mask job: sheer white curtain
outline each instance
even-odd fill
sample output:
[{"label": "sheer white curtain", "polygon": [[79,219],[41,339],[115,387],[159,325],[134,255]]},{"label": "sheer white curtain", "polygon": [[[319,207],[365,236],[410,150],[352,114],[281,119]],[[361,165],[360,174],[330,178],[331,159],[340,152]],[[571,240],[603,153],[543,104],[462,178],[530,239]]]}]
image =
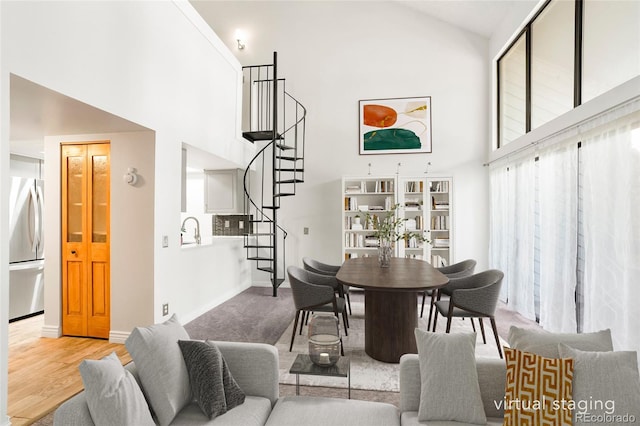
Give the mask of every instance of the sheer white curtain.
[{"label": "sheer white curtain", "polygon": [[508,170],[506,166],[493,168],[490,172],[490,231],[489,254],[489,264],[490,268],[502,270],[505,274],[505,278],[501,290],[500,299],[506,302],[508,298],[507,273],[509,255],[508,257],[507,220],[510,215],[508,208]]},{"label": "sheer white curtain", "polygon": [[548,331],[557,332],[577,332],[575,295],[576,283],[578,220],[577,214],[578,174],[578,153],[577,140],[559,147],[554,147],[539,154],[538,168],[539,174],[539,206],[540,224],[539,229],[540,277],[540,325]]},{"label": "sheer white curtain", "polygon": [[535,319],[534,292],[534,230],[535,186],[535,169],[534,158],[529,158],[511,166],[493,169],[491,173],[491,227],[490,262],[491,267],[503,271],[505,275],[501,297],[506,297],[509,308],[518,312],[530,319]]},{"label": "sheer white curtain", "polygon": [[611,328],[615,350],[640,350],[640,333],[637,328],[640,323],[640,127],[640,114],[636,113],[606,126],[603,130],[595,130],[583,139],[581,153],[584,169],[584,191],[583,196],[585,268],[584,279],[584,332]]}]

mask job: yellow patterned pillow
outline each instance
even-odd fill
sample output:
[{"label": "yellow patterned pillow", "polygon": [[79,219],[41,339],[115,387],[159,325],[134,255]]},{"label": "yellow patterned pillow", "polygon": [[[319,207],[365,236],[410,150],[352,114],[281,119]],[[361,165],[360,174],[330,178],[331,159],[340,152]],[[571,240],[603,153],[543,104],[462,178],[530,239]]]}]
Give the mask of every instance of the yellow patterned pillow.
[{"label": "yellow patterned pillow", "polygon": [[573,359],[547,358],[534,354],[504,347],[506,366],[506,388],[504,406],[504,426],[533,425],[572,425],[572,395]]}]

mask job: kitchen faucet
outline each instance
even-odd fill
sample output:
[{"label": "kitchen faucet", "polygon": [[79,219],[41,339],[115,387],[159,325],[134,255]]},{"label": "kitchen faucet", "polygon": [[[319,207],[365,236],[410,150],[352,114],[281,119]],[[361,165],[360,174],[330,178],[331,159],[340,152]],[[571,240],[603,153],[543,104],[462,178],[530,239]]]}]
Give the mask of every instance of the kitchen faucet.
[{"label": "kitchen faucet", "polygon": [[181,229],[185,230],[185,224],[189,219],[193,219],[196,223],[196,227],[194,232],[194,236],[196,244],[201,244],[200,225],[198,219],[195,217],[191,216],[186,218],[185,218],[182,224]]}]

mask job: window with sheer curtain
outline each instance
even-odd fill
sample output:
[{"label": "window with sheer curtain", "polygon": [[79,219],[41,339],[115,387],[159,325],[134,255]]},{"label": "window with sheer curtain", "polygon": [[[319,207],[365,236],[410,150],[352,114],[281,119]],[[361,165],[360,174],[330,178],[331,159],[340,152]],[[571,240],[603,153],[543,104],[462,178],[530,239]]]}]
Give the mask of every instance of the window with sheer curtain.
[{"label": "window with sheer curtain", "polygon": [[[539,321],[546,330],[560,332],[574,332],[580,329],[587,332],[611,328],[615,349],[640,350],[640,335],[634,327],[640,322],[640,196],[640,98],[627,105],[581,124],[570,132],[515,160],[492,166],[490,174],[490,201],[491,217],[490,266],[504,271],[507,288],[502,295],[511,308],[530,318],[534,310],[533,300],[537,284],[540,298]],[[536,251],[539,262],[538,268],[533,266]],[[537,156],[537,167],[532,166]],[[534,227],[537,216],[539,225]]]},{"label": "window with sheer curtain", "polygon": [[534,294],[534,213],[535,196],[534,189],[535,168],[534,159],[532,158],[508,167],[496,167],[491,174],[491,237],[490,246],[492,267],[505,272],[501,292],[501,298],[506,301],[509,308],[518,312],[530,319],[535,319]]},{"label": "window with sheer curtain", "polygon": [[600,129],[596,129],[583,139],[581,153],[584,166],[583,174],[584,268],[584,296],[583,329],[587,331],[611,328],[615,349],[640,349],[640,334],[637,329],[640,319],[640,121],[640,113]]}]

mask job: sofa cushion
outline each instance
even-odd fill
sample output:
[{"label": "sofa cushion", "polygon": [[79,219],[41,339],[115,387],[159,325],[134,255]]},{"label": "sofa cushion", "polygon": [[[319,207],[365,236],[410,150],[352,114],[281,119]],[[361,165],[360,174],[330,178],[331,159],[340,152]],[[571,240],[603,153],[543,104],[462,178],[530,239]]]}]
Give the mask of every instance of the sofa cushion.
[{"label": "sofa cushion", "polygon": [[525,329],[514,326],[510,326],[508,339],[510,347],[523,351],[537,354],[549,358],[559,358],[558,344],[563,343],[573,348],[585,351],[613,351],[611,333],[609,329],[591,333],[550,333],[537,330]]},{"label": "sofa cushion", "polygon": [[233,378],[221,353],[213,342],[189,341],[179,340],[179,345],[188,370],[192,395],[206,416],[211,419],[230,410],[244,402],[245,395]]},{"label": "sofa cushion", "polygon": [[189,336],[174,314],[170,319],[163,323],[145,327],[136,327],[125,342],[125,346],[135,363],[143,389],[160,425],[167,426],[181,409],[190,402],[191,394],[188,373],[177,340],[188,340]]},{"label": "sofa cushion", "polygon": [[367,401],[332,398],[300,396],[279,398],[265,426],[325,426],[329,425],[368,426],[389,426],[400,425],[398,408],[392,405],[384,403]]},{"label": "sofa cushion", "polygon": [[[401,414],[401,425],[404,426],[466,426],[472,424],[466,423],[447,421],[434,421],[422,422],[418,420],[418,411],[408,411]],[[487,426],[503,426],[503,418],[501,417],[497,418],[489,417],[486,423]]]},{"label": "sofa cushion", "polygon": [[569,406],[563,406],[562,401],[570,401],[572,397],[573,359],[546,358],[542,356],[505,347],[506,375],[506,386],[504,420],[505,425],[518,425],[527,424],[538,425],[543,424],[566,425],[570,426],[573,422]]},{"label": "sofa cushion", "polygon": [[123,367],[115,352],[114,352],[100,360],[83,360],[79,367],[80,372],[85,389],[85,396],[91,417],[96,425],[122,425],[133,424],[142,426],[147,425],[151,426],[155,425],[143,394],[133,375]]},{"label": "sofa cushion", "polygon": [[272,408],[270,400],[264,397],[246,396],[245,402],[233,409],[212,419],[208,419],[196,402],[187,405],[178,413],[171,424],[173,426],[262,426],[266,423]]},{"label": "sofa cushion", "polygon": [[456,333],[446,334],[427,332],[416,328],[415,333],[418,351],[420,369],[421,385],[419,412],[419,421],[442,420],[455,421],[478,424],[486,424],[486,418],[479,386],[475,357],[475,351],[476,333]]},{"label": "sofa cushion", "polygon": [[640,420],[640,379],[637,362],[637,353],[632,351],[610,352],[588,352],[577,350],[561,344],[559,348],[561,356],[574,358],[573,398],[576,403],[576,408],[574,412],[574,425],[580,425],[593,424],[595,419],[599,416],[611,416],[605,423],[623,424],[629,422],[614,416],[632,416]]}]

